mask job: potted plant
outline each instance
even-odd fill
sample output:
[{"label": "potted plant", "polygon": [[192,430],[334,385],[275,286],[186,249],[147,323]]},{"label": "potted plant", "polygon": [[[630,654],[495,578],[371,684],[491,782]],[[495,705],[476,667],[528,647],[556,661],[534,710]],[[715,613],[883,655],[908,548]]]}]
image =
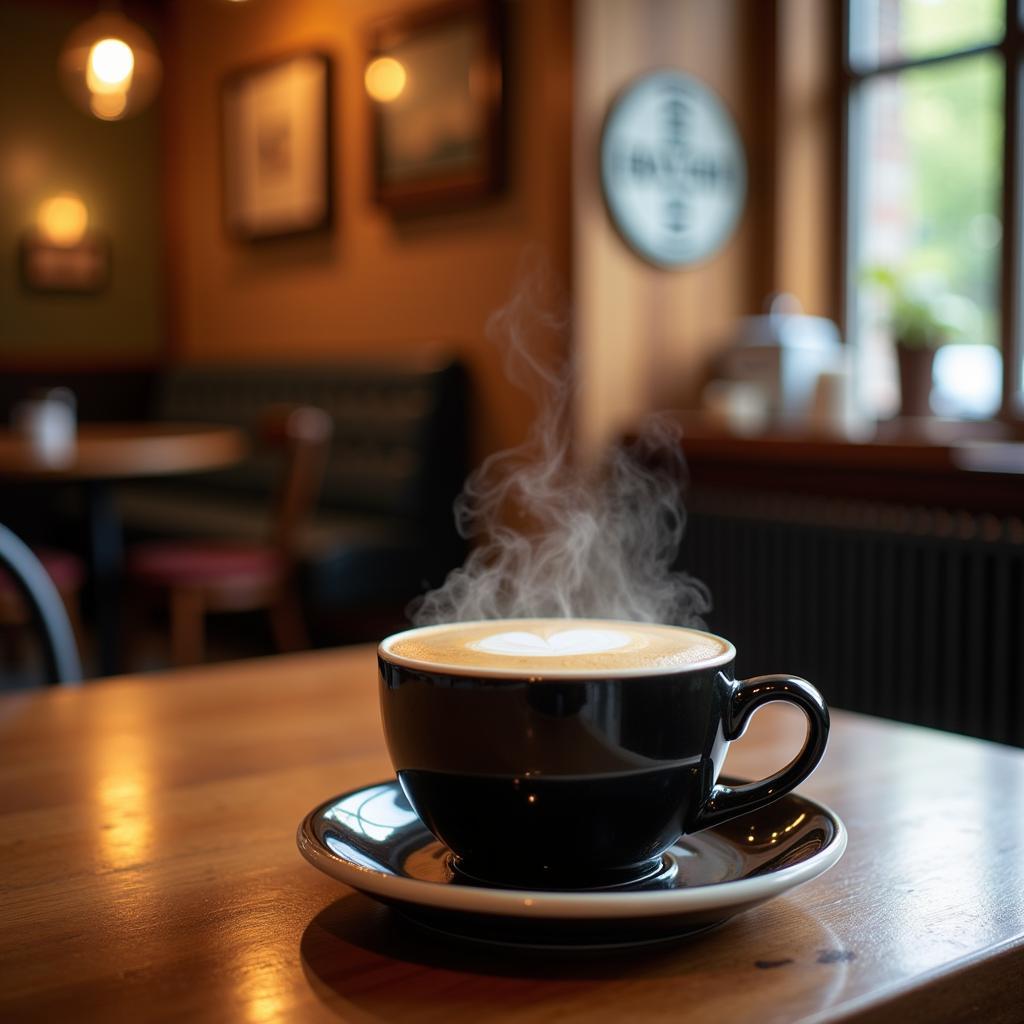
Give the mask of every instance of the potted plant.
[{"label": "potted plant", "polygon": [[937,292],[935,288],[916,287],[908,277],[888,267],[878,267],[867,272],[866,278],[886,295],[888,304],[888,322],[896,348],[900,377],[901,415],[909,418],[931,415],[930,400],[934,351],[960,329],[950,313],[959,300],[954,296]]}]

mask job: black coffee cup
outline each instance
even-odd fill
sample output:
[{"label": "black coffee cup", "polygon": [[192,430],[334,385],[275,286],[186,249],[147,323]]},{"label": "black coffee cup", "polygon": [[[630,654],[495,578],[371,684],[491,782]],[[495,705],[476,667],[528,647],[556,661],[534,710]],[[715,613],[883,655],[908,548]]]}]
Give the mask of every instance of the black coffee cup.
[{"label": "black coffee cup", "polygon": [[[660,871],[663,854],[678,838],[763,807],[793,789],[813,771],[825,749],[830,717],[820,693],[807,681],[782,674],[734,680],[735,650],[730,642],[695,630],[598,620],[499,620],[410,630],[387,638],[378,649],[382,719],[389,752],[402,789],[428,829],[452,851],[454,867],[466,876],[490,884],[529,888],[590,889],[630,884]],[[740,738],[754,710],[774,700],[795,704],[806,714],[809,728],[803,748],[791,763],[766,780],[738,786],[717,784],[730,741]],[[625,642],[612,652],[551,653],[565,637],[634,638],[645,629],[656,644],[688,643],[684,659],[652,655],[650,644],[635,651]]]}]

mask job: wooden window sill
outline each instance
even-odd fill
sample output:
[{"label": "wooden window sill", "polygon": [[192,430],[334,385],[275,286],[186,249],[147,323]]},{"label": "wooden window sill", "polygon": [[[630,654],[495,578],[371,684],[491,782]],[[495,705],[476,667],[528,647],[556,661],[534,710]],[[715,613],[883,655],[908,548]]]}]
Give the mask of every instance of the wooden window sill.
[{"label": "wooden window sill", "polygon": [[[773,433],[748,438],[728,433],[699,414],[677,413],[683,432],[683,446],[693,486],[725,486],[742,489],[780,491],[916,505],[934,505],[977,512],[1024,515],[1024,443],[1009,439],[1000,424],[944,424],[940,422],[886,424],[874,441],[854,442],[805,434]],[[947,440],[937,440],[947,430]],[[963,429],[960,438],[951,435]]]}]

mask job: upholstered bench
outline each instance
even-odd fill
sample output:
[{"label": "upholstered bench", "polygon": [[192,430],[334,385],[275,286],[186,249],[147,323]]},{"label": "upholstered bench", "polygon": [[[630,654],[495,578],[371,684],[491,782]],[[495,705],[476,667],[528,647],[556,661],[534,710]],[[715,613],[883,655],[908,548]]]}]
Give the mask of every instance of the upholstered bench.
[{"label": "upholstered bench", "polygon": [[[191,367],[169,370],[158,383],[155,414],[159,418],[253,426],[262,410],[274,403],[303,403],[325,409],[334,420],[334,436],[318,512],[303,534],[303,595],[316,619],[341,619],[383,606],[398,608],[428,586],[436,585],[464,557],[463,545],[453,526],[452,505],[467,472],[466,379],[461,365],[447,356],[390,363],[342,363],[323,366]],[[129,536],[201,537],[258,540],[267,537],[275,478],[274,459],[257,453],[243,464],[221,472],[120,488],[119,503]]]}]

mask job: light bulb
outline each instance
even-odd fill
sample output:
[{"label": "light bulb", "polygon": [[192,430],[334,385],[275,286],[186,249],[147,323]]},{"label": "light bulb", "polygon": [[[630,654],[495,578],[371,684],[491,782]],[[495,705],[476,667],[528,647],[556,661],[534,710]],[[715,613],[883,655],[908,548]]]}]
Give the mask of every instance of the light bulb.
[{"label": "light bulb", "polygon": [[130,46],[121,39],[108,37],[97,41],[90,49],[87,67],[87,85],[91,92],[103,94],[126,92],[131,82],[135,64],[134,54]]},{"label": "light bulb", "polygon": [[381,57],[374,60],[367,66],[364,76],[364,83],[367,91],[371,98],[379,102],[392,102],[402,94],[407,84],[407,73],[402,63],[395,58]]},{"label": "light bulb", "polygon": [[45,200],[40,206],[37,215],[37,227],[40,235],[53,245],[63,247],[71,247],[77,245],[84,237],[88,222],[88,212],[82,200],[72,193],[63,193]]}]

